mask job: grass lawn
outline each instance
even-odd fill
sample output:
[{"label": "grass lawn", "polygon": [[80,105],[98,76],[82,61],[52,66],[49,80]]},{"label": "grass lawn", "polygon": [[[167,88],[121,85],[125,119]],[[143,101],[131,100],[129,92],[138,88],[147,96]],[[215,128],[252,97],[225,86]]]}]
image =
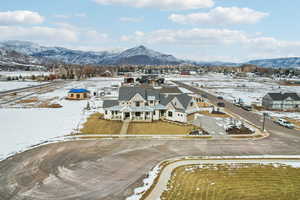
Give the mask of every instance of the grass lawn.
[{"label": "grass lawn", "polygon": [[299,200],[300,194],[300,169],[282,165],[279,165],[275,167],[271,165],[247,164],[232,165],[224,164],[215,165],[207,164],[205,165],[192,165],[179,167],[173,171],[171,179],[168,184],[168,188],[162,195],[161,200]]},{"label": "grass lawn", "polygon": [[162,121],[158,121],[156,122],[149,123],[137,122],[133,122],[129,124],[129,126],[127,134],[132,135],[136,134],[139,135],[184,135],[188,134],[193,130],[198,128],[196,126],[190,125],[185,126],[171,123]]},{"label": "grass lawn", "polygon": [[122,126],[122,122],[120,121],[111,121],[102,119],[98,119],[102,116],[100,113],[95,113],[89,117],[86,123],[84,123],[83,128],[80,130],[81,134],[108,134],[106,135],[115,134],[119,134]]}]

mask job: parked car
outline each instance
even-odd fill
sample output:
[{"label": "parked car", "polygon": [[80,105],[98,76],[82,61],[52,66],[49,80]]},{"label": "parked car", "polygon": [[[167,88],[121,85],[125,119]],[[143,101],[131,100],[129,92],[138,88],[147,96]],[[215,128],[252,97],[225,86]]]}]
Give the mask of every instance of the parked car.
[{"label": "parked car", "polygon": [[252,111],[252,106],[242,105],[244,106],[241,106],[244,110],[248,111]]},{"label": "parked car", "polygon": [[293,129],[294,127],[294,125],[288,121],[284,119],[280,118],[276,120],[275,123],[276,123],[287,128]]},{"label": "parked car", "polygon": [[219,107],[225,107],[225,103],[223,102],[218,102],[217,105]]}]

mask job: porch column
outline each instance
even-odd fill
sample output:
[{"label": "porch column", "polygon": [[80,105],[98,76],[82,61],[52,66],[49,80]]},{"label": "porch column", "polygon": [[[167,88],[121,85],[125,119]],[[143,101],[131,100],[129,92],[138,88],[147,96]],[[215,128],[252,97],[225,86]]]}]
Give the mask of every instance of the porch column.
[{"label": "porch column", "polygon": [[122,121],[123,119],[124,121],[125,117],[124,112],[121,112]]},{"label": "porch column", "polygon": [[142,112],[143,121],[144,120],[146,120],[146,112]]},{"label": "porch column", "polygon": [[133,112],[130,112],[130,120],[133,120]]}]

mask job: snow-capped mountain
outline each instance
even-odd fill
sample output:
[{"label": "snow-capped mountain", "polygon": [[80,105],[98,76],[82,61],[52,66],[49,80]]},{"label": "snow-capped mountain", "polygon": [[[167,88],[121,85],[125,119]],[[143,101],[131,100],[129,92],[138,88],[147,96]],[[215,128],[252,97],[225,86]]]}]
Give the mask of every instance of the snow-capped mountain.
[{"label": "snow-capped mountain", "polygon": [[[54,61],[62,62],[70,64],[82,64],[105,65],[120,65],[125,64],[148,65],[175,65],[187,63],[202,66],[204,65],[209,66],[240,66],[244,64],[252,64],[263,67],[282,68],[300,68],[300,57],[272,59],[254,60],[244,63],[214,62],[197,62],[178,59],[171,55],[165,54],[149,49],[144,46],[140,46],[125,50],[126,51],[104,51],[100,52],[88,51],[72,50],[60,47],[47,47],[36,44],[35,43],[19,41],[8,41],[4,42],[0,42],[0,49],[2,49],[2,57],[0,57],[0,61],[6,59],[16,59],[19,57],[19,62],[24,63],[28,62],[31,64],[37,63],[42,63]],[[13,56],[10,58],[11,54],[3,54],[3,51],[19,53],[20,56]]]},{"label": "snow-capped mountain", "polygon": [[75,64],[85,64],[108,65],[135,64],[144,65],[152,65],[175,64],[180,64],[184,62],[178,59],[171,55],[163,54],[149,49],[144,46],[140,46],[133,48],[121,52],[111,51],[113,52],[105,51],[99,52],[87,51],[71,50],[66,48],[56,47],[49,47],[41,46],[37,44],[29,42],[15,41],[9,41],[0,43],[0,48],[7,50],[14,51],[39,59],[37,60],[47,59],[59,61],[66,63]]},{"label": "snow-capped mountain", "polygon": [[160,53],[147,48],[144,46],[140,46],[126,50],[122,52],[118,55],[112,57],[106,60],[107,63],[116,64],[135,64],[146,65],[144,64],[151,65],[160,65],[175,64],[179,64],[183,63],[183,61],[176,58],[174,56]]},{"label": "snow-capped mountain", "polygon": [[249,61],[248,64],[251,64],[263,67],[270,68],[300,68],[300,57],[292,57],[288,58],[283,58],[271,59],[267,59],[257,60]]}]

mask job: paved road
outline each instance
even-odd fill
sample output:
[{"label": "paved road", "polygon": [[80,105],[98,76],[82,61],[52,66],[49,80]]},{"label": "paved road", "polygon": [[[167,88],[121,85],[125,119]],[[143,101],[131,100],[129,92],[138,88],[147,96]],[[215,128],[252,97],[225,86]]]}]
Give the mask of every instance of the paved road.
[{"label": "paved road", "polygon": [[[256,126],[262,129],[262,116],[258,114],[252,112],[246,111],[243,109],[236,106],[232,103],[224,100],[221,100],[221,101],[225,103],[225,108],[231,112],[249,121]],[[300,131],[293,129],[293,130],[285,128],[274,123],[269,119],[266,119],[266,121],[265,128],[270,132],[276,133],[278,132],[291,135],[296,136],[300,136]],[[220,101],[216,96],[202,90],[183,83],[174,81],[175,83],[181,87],[185,88],[197,94],[203,94],[207,96],[207,99],[216,105]]]},{"label": "paved road", "polygon": [[33,86],[22,88],[0,92],[0,98],[11,94],[25,92],[29,92],[33,90],[34,88],[34,92],[32,92],[28,94],[22,96],[16,97],[12,97],[11,99],[1,102],[0,101],[0,105],[8,104],[25,98],[31,96],[35,94],[43,91],[46,89],[48,89],[53,86],[64,83],[64,81],[57,81],[49,83]]},{"label": "paved road", "polygon": [[37,89],[42,88],[46,86],[48,86],[56,84],[58,82],[53,82],[49,83],[43,84],[32,86],[21,88],[11,90],[3,91],[0,92],[0,97],[8,95],[14,93],[21,92],[25,92],[25,91],[37,88]]},{"label": "paved road", "polygon": [[[217,156],[266,155],[300,155],[300,133],[277,126],[271,122],[267,121],[267,129],[271,131],[270,137],[260,140],[183,140],[178,141],[172,140],[156,140],[130,139],[96,140],[75,141],[51,144],[36,148],[16,155],[10,158],[0,162],[0,200],[72,200],[76,199],[85,200],[123,200],[132,194],[134,188],[142,185],[142,181],[147,173],[157,164],[163,160],[181,156]],[[259,126],[261,122],[257,115],[244,111],[226,102],[226,106],[236,113],[241,115]],[[207,94],[212,101],[217,101],[214,96]],[[202,91],[188,88],[197,92]]]}]

